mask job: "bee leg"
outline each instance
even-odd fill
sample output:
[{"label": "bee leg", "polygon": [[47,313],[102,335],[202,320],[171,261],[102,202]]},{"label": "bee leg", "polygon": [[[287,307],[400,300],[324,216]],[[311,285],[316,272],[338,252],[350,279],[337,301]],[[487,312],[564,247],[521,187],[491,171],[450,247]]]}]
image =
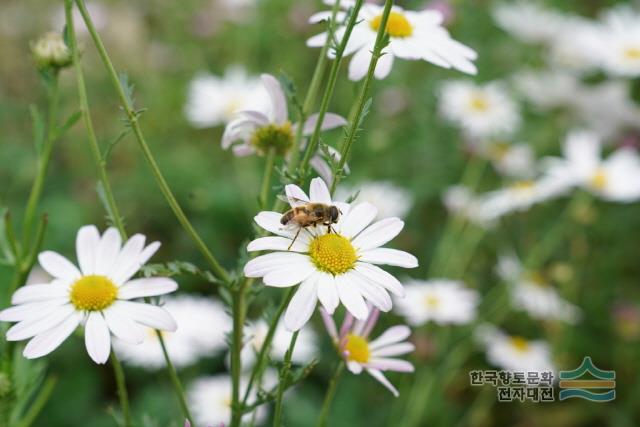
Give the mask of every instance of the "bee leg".
[{"label": "bee leg", "polygon": [[289,246],[288,245],[287,251],[289,251],[295,242],[298,237],[299,234],[302,229],[301,226],[296,233],[294,238]]}]

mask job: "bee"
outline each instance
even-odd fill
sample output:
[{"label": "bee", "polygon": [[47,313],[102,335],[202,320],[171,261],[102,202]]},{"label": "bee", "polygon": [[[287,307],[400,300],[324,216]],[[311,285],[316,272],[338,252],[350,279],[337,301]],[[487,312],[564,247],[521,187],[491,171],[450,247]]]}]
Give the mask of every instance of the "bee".
[{"label": "bee", "polygon": [[300,205],[294,207],[283,214],[280,221],[283,226],[298,226],[297,232],[287,250],[290,250],[297,238],[301,230],[312,226],[323,225],[328,226],[328,232],[332,232],[332,225],[337,223],[341,214],[337,206],[320,203],[313,203],[293,198],[289,198]]}]

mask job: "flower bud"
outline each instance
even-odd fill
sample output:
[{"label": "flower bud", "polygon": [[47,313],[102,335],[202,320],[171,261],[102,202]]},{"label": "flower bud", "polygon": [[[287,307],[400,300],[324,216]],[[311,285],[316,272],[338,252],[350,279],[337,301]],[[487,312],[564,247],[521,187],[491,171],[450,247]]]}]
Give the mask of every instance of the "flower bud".
[{"label": "flower bud", "polygon": [[32,44],[31,49],[38,68],[41,69],[47,69],[51,68],[55,70],[69,66],[72,61],[71,51],[70,50],[59,33],[54,32],[50,32],[45,34]]}]

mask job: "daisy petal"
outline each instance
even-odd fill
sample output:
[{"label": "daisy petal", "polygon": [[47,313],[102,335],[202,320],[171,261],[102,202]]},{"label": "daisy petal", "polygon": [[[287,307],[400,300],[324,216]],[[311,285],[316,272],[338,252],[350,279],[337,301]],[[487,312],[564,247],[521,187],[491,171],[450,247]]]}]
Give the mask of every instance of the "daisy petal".
[{"label": "daisy petal", "polygon": [[64,340],[70,336],[80,323],[81,317],[80,313],[72,313],[68,318],[55,327],[39,334],[29,341],[23,352],[24,357],[28,359],[32,359],[44,356],[50,353],[60,346]]},{"label": "daisy petal", "polygon": [[76,238],[76,252],[80,269],[83,275],[90,275],[94,274],[95,268],[95,262],[96,250],[100,241],[100,235],[98,229],[93,225],[81,227]]},{"label": "daisy petal", "polygon": [[174,320],[168,312],[160,307],[149,304],[129,301],[118,301],[113,305],[118,307],[118,311],[126,315],[134,321],[143,325],[156,329],[173,332],[178,328]]},{"label": "daisy petal", "polygon": [[70,304],[60,307],[56,307],[56,309],[43,316],[33,318],[29,318],[14,325],[7,331],[6,336],[7,341],[17,341],[27,339],[33,337],[54,327],[55,327],[61,323],[70,315],[75,311],[74,307]]},{"label": "daisy petal", "polygon": [[285,193],[287,197],[292,208],[308,203],[310,200],[305,192],[298,186],[294,184],[289,184],[285,186]]},{"label": "daisy petal", "polygon": [[119,309],[117,305],[113,305],[103,312],[109,329],[115,336],[124,341],[131,344],[141,344],[144,340],[144,332],[142,328]]},{"label": "daisy petal", "polygon": [[400,297],[404,297],[405,293],[404,287],[402,285],[394,276],[383,270],[375,265],[361,262],[356,262],[355,271],[361,274],[370,280],[380,285],[394,294]]},{"label": "daisy petal", "polygon": [[165,277],[157,277],[155,278],[146,278],[136,279],[128,282],[118,290],[118,298],[127,300],[129,299],[154,296],[163,295],[175,291],[178,287],[177,283],[173,280]]},{"label": "daisy petal", "polygon": [[311,201],[330,205],[332,202],[330,193],[328,188],[325,182],[320,178],[313,178],[310,184],[310,199]]},{"label": "daisy petal", "polygon": [[286,98],[278,80],[272,76],[267,74],[262,74],[261,77],[262,82],[270,97],[272,106],[273,121],[277,124],[283,124],[288,118],[288,112]]},{"label": "daisy petal", "polygon": [[373,264],[377,264],[397,266],[407,268],[416,268],[418,265],[418,261],[416,257],[406,252],[394,249],[384,248],[377,248],[361,252],[360,261],[372,263]]},{"label": "daisy petal", "polygon": [[117,229],[111,227],[105,231],[96,250],[95,257],[95,274],[105,276],[109,273],[117,258],[120,251],[122,241],[119,233]]},{"label": "daisy petal", "polygon": [[397,356],[413,352],[415,350],[415,346],[411,343],[407,342],[401,342],[403,343],[393,344],[373,351],[372,356],[376,358],[380,357]]},{"label": "daisy petal", "polygon": [[284,319],[285,328],[290,331],[296,331],[302,328],[308,321],[312,315],[316,306],[318,298],[317,296],[318,278],[315,274],[305,280],[300,286],[289,303]]},{"label": "daisy petal", "polygon": [[356,374],[356,375],[361,373],[363,369],[362,365],[359,363],[355,361],[348,361],[347,363],[347,367],[352,373]]},{"label": "daisy petal", "polygon": [[367,366],[383,371],[408,372],[414,372],[415,369],[411,363],[407,361],[399,359],[387,358],[371,358],[367,364]]},{"label": "daisy petal", "polygon": [[369,281],[356,273],[350,275],[350,279],[358,289],[365,299],[384,312],[388,312],[392,307],[392,303],[391,298],[385,289],[375,283]]},{"label": "daisy petal", "polygon": [[258,238],[249,243],[247,247],[248,252],[268,250],[281,251],[304,252],[308,251],[308,240],[309,238],[307,233],[301,233],[292,245],[293,240],[283,237],[273,236]]},{"label": "daisy petal", "polygon": [[120,252],[114,264],[109,276],[116,284],[123,284],[135,274],[141,266],[139,262],[140,255],[143,251],[146,239],[144,235],[136,234],[127,241]]},{"label": "daisy petal", "polygon": [[354,206],[340,223],[340,234],[351,239],[357,235],[373,221],[377,215],[377,208],[369,202],[364,202]]},{"label": "daisy petal", "polygon": [[394,397],[398,397],[399,396],[399,392],[398,391],[379,370],[370,368],[366,370],[371,376],[379,382],[391,392],[394,396]]},{"label": "daisy petal", "polygon": [[27,285],[20,288],[13,294],[11,302],[15,305],[48,300],[53,299],[68,297],[69,290],[69,286],[67,285],[60,284],[61,281],[55,281],[50,284],[43,284]]},{"label": "daisy petal", "polygon": [[79,279],[81,275],[80,271],[67,259],[57,253],[50,251],[46,251],[41,253],[38,257],[39,262],[42,268],[53,277],[65,280],[73,281]]},{"label": "daisy petal", "polygon": [[394,326],[388,329],[381,335],[376,339],[370,342],[370,348],[372,351],[384,347],[388,345],[397,343],[402,341],[406,339],[410,336],[411,332],[410,328],[404,325],[397,325],[399,326]]},{"label": "daisy petal", "polygon": [[0,321],[13,322],[19,322],[32,317],[41,317],[46,315],[53,311],[58,307],[68,302],[69,301],[67,297],[62,297],[60,298],[49,299],[43,302],[38,302],[16,305],[0,311]]},{"label": "daisy petal", "polygon": [[85,327],[85,345],[91,359],[98,364],[104,364],[108,359],[111,347],[110,333],[103,315],[99,312],[91,312],[88,317]]},{"label": "daisy petal", "polygon": [[262,277],[271,272],[286,266],[289,265],[299,263],[301,264],[308,263],[308,257],[299,253],[289,252],[275,252],[259,256],[249,261],[244,268],[244,273],[246,277]]},{"label": "daisy petal", "polygon": [[339,297],[334,277],[329,274],[321,272],[319,275],[317,291],[318,291],[318,298],[324,308],[329,314],[333,314],[339,303]]},{"label": "daisy petal", "polygon": [[[348,123],[344,118],[336,114],[327,112],[324,117],[320,130],[328,130],[343,126]],[[317,125],[319,114],[317,113],[311,115],[306,121],[304,125],[303,132],[304,136],[309,136],[314,132]]]},{"label": "daisy petal", "polygon": [[273,234],[283,237],[292,239],[295,235],[297,230],[293,230],[285,227],[280,221],[283,214],[278,212],[273,212],[263,211],[254,217],[254,221],[255,221],[257,225]]},{"label": "daisy petal", "polygon": [[294,263],[288,264],[271,271],[264,276],[263,279],[264,284],[268,286],[279,287],[289,287],[300,283],[309,277],[316,269],[315,265],[306,256],[302,256]]},{"label": "daisy petal", "polygon": [[404,222],[398,218],[387,218],[376,222],[368,227],[357,236],[352,242],[354,246],[361,250],[373,249],[382,246],[397,236],[404,227]]},{"label": "daisy petal", "polygon": [[369,311],[367,305],[359,292],[350,279],[349,273],[337,276],[336,277],[336,285],[341,302],[346,308],[355,318],[363,320],[367,318]]}]

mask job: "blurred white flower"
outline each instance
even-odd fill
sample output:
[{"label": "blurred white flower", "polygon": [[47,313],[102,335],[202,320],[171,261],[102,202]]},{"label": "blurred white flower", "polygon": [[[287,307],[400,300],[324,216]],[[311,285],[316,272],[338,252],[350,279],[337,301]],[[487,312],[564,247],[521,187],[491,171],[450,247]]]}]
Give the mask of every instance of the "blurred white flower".
[{"label": "blurred white flower", "polygon": [[586,131],[573,131],[568,136],[563,146],[564,158],[553,158],[547,159],[547,175],[553,179],[567,182],[571,185],[578,186],[606,200],[616,202],[633,202],[640,199],[640,158],[635,150],[630,148],[619,148],[606,159],[601,158],[601,142],[596,134]]},{"label": "blurred white flower", "polygon": [[463,132],[468,136],[475,139],[484,139],[512,134],[518,129],[521,120],[518,106],[503,86],[499,83],[495,82],[482,85],[477,85],[472,82],[460,80],[445,82],[440,91],[440,111],[443,117],[462,128]]},{"label": "blurred white flower", "polygon": [[493,142],[487,144],[483,147],[484,153],[481,153],[490,160],[493,166],[500,175],[511,178],[522,178],[524,179],[533,177],[536,173],[536,160],[532,149],[528,144],[520,143]]},{"label": "blurred white flower", "polygon": [[[176,321],[178,328],[175,332],[166,332],[162,333],[167,350],[174,365],[178,368],[190,365],[196,362],[201,358],[214,356],[227,347],[225,334],[231,331],[232,323],[222,304],[209,298],[182,295],[182,296],[167,298],[162,306]],[[166,363],[155,330],[146,328],[147,339],[141,345],[134,345],[118,340],[114,340],[114,348],[123,361],[132,365],[151,370],[164,368]]]},{"label": "blurred white flower", "polygon": [[344,200],[351,196],[358,194],[354,201],[359,202],[368,202],[375,206],[378,211],[378,218],[394,217],[405,218],[411,209],[413,202],[413,197],[409,191],[390,182],[386,181],[371,181],[358,184],[357,188],[344,186],[339,188],[336,197],[341,200]]},{"label": "blurred white flower", "polygon": [[554,38],[561,29],[564,23],[564,16],[561,14],[546,8],[536,1],[522,0],[510,2],[504,2],[500,4],[494,9],[493,14],[494,19],[500,27],[522,41],[539,43],[548,41]]},{"label": "blurred white flower", "polygon": [[497,367],[508,371],[543,372],[554,371],[554,366],[551,359],[551,354],[549,345],[545,341],[539,340],[528,340],[520,336],[509,336],[502,331],[490,325],[482,325],[476,331],[476,339],[484,346],[488,362]]},{"label": "blurred white flower", "polygon": [[582,88],[579,80],[574,73],[558,70],[538,71],[528,70],[517,73],[514,78],[514,83],[516,88],[526,99],[529,102],[539,109],[546,110],[562,107],[572,104],[577,94]]},{"label": "blurred white flower", "polygon": [[464,217],[470,217],[470,212],[474,204],[475,195],[472,190],[465,186],[461,185],[455,185],[447,188],[442,195],[442,201],[444,206],[450,213]]},{"label": "blurred white flower", "polygon": [[[445,68],[453,68],[468,74],[475,74],[477,70],[473,62],[477,57],[475,51],[451,38],[447,30],[442,27],[443,17],[441,13],[434,10],[412,11],[405,10],[398,6],[394,6],[388,18],[387,31],[390,37],[389,45],[383,50],[385,54],[379,59],[375,73],[376,78],[383,79],[390,73],[395,57],[407,60],[423,60]],[[354,27],[345,52],[345,56],[355,53],[349,65],[349,79],[360,80],[366,75],[384,7],[368,3],[361,7],[358,19],[361,22]],[[325,44],[327,32],[311,37],[306,44],[312,47],[320,47]],[[330,17],[331,12],[323,12],[312,16],[311,23]],[[340,41],[346,28],[342,26],[336,30],[336,39]],[[338,18],[338,22],[342,22],[346,16],[343,12]],[[350,3],[340,4],[344,8],[351,7]],[[333,1],[324,1],[332,5]]]},{"label": "blurred white flower", "polygon": [[565,69],[577,73],[583,73],[591,71],[597,68],[599,60],[598,55],[594,54],[600,42],[599,28],[596,22],[577,16],[566,16],[555,36],[550,42],[548,48],[550,50],[548,60],[553,67]]},{"label": "blurred white flower", "polygon": [[541,320],[561,320],[570,323],[577,323],[581,313],[578,307],[564,300],[557,291],[543,276],[534,272],[528,272],[515,255],[501,255],[496,270],[500,278],[511,285],[511,294],[513,303],[515,307],[526,312],[534,318]]},{"label": "blurred white flower", "polygon": [[616,7],[605,14],[602,19],[602,28],[599,34],[598,52],[601,58],[604,70],[613,76],[632,77],[640,77],[640,12],[628,5]]},{"label": "blurred white flower", "polygon": [[412,352],[415,348],[413,344],[405,340],[410,337],[411,331],[406,325],[392,326],[376,339],[369,341],[369,336],[376,324],[380,313],[378,309],[372,309],[367,319],[357,320],[349,313],[345,316],[339,332],[331,315],[321,308],[321,312],[324,323],[341,357],[345,359],[348,370],[355,374],[359,374],[364,370],[389,390],[396,398],[400,394],[384,375],[383,371],[408,372],[414,372],[414,366],[409,362],[396,357]]},{"label": "blurred white flower", "polygon": [[42,252],[38,258],[40,266],[54,278],[50,283],[36,284],[20,287],[12,296],[12,306],[0,312],[0,321],[18,322],[7,331],[6,341],[29,340],[22,354],[28,359],[39,358],[52,352],[66,340],[80,324],[84,324],[84,335],[87,352],[95,363],[104,364],[108,360],[111,350],[111,334],[133,344],[140,344],[145,338],[143,326],[169,331],[176,331],[176,322],[163,308],[150,304],[129,300],[162,295],[175,291],[179,285],[170,278],[158,277],[131,279],[160,247],[160,242],[155,242],[145,247],[145,237],[139,234],[134,235],[123,246],[119,232],[114,228],[108,228],[102,236],[95,226],[84,226],[77,232],[76,247],[79,268],[63,256],[51,251]]},{"label": "blurred white flower", "polygon": [[296,224],[283,224],[281,212],[260,212],[254,219],[258,225],[276,236],[258,238],[249,244],[247,251],[276,251],[253,259],[244,266],[244,274],[248,277],[261,277],[265,285],[276,287],[299,286],[288,307],[284,317],[284,323],[288,330],[298,330],[309,320],[319,300],[329,313],[333,313],[340,302],[358,319],[365,319],[370,314],[365,299],[385,312],[391,310],[392,304],[388,291],[398,295],[404,295],[403,287],[397,279],[377,266],[378,264],[414,268],[418,266],[417,258],[407,252],[382,247],[400,233],[405,223],[398,218],[388,218],[373,222],[377,214],[377,209],[369,203],[361,203],[355,206],[333,201],[326,185],[319,177],[311,180],[309,196],[296,185],[286,185],[285,190],[293,209],[311,203],[318,203],[337,207],[340,213],[337,223],[331,225],[331,232],[326,224],[319,224],[302,229]]},{"label": "blurred white flower", "polygon": [[475,319],[477,306],[479,301],[479,295],[477,291],[467,288],[463,282],[444,279],[433,279],[428,281],[418,280],[410,280],[405,282],[406,297],[396,300],[396,311],[405,318],[411,326],[421,326],[427,322],[432,321],[440,325],[469,323]]},{"label": "blurred white flower", "polygon": [[246,70],[239,66],[228,67],[223,77],[203,73],[199,74],[190,82],[185,110],[186,117],[193,126],[200,128],[212,127],[230,122],[240,110],[264,110],[269,104],[269,97],[259,78],[247,74]]}]

